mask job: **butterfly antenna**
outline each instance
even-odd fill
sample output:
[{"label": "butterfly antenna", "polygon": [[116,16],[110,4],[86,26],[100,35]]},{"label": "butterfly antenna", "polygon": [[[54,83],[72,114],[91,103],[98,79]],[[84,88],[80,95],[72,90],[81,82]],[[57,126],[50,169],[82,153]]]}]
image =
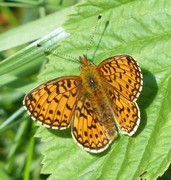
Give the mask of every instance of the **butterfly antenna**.
[{"label": "butterfly antenna", "polygon": [[37,44],[37,47],[42,48],[43,51],[49,55],[50,54],[52,54],[59,57],[68,59],[68,58],[72,60],[74,60],[75,63],[75,60],[79,62],[80,61],[76,58],[72,56],[59,52],[43,46],[41,44]]},{"label": "butterfly antenna", "polygon": [[109,23],[109,22],[108,20],[105,24],[105,26],[102,32],[98,43],[92,57],[92,61],[93,61],[96,53],[102,40],[102,38],[105,32],[107,27],[108,27]]},{"label": "butterfly antenna", "polygon": [[86,56],[87,56],[89,50],[93,41],[95,33],[96,33],[98,25],[99,25],[100,20],[102,17],[101,13],[98,17],[97,21],[94,27],[90,40],[86,50],[86,54],[85,52]]}]

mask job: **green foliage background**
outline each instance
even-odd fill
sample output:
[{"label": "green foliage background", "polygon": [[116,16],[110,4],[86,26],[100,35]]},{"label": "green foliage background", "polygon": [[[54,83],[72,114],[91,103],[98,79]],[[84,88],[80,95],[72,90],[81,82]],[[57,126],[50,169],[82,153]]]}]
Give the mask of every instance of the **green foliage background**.
[{"label": "green foliage background", "polygon": [[[58,27],[64,22],[63,29],[57,29],[49,35],[39,40],[43,47],[50,48],[57,52],[69,55],[77,58],[85,52],[91,36],[94,25],[99,14],[102,14],[102,19],[96,33],[91,47],[88,53],[88,57],[93,59],[96,65],[106,58],[116,54],[129,54],[136,58],[142,70],[144,78],[144,84],[143,89],[138,101],[141,112],[141,122],[137,132],[133,137],[129,137],[122,135],[104,152],[99,154],[94,154],[88,153],[77,146],[71,137],[70,129],[64,131],[50,130],[44,127],[40,126],[36,132],[36,136],[41,138],[41,145],[36,145],[40,148],[36,150],[34,139],[30,136],[26,162],[29,162],[25,171],[29,169],[33,156],[33,149],[35,145],[36,152],[41,152],[43,155],[41,174],[50,174],[49,179],[129,179],[156,179],[160,176],[162,176],[169,166],[171,161],[171,96],[170,92],[171,86],[171,20],[171,1],[167,0],[162,1],[148,0],[141,1],[135,0],[123,0],[109,1],[105,0],[101,1],[86,0],[78,4],[76,8],[72,12],[67,21],[64,18]],[[57,77],[75,74],[79,74],[79,63],[72,60],[68,57],[64,59],[51,54],[48,61],[44,52],[35,46],[37,42],[23,49],[16,54],[0,64],[0,73],[4,79],[0,85],[10,86],[12,82],[20,82],[20,86],[15,84],[14,89],[18,92],[26,93],[36,85],[20,75],[23,74],[27,77],[27,72],[34,67],[38,67],[43,63],[42,67],[43,69],[39,75],[39,83]],[[51,23],[58,19],[60,12],[50,15]],[[162,177],[163,179],[171,176],[170,171]],[[40,28],[34,29],[31,33],[38,32]],[[102,42],[98,45],[100,37]],[[26,114],[21,120],[25,120]],[[107,27],[106,22],[110,22]],[[70,33],[70,37],[65,33]],[[33,23],[32,26],[37,25]]]}]

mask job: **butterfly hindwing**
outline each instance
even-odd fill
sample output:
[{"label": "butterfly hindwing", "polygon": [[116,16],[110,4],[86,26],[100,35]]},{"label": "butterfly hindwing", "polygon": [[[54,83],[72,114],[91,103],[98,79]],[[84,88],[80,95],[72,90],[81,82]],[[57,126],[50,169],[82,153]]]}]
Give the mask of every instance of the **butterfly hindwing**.
[{"label": "butterfly hindwing", "polygon": [[111,106],[113,110],[114,114],[114,118],[117,126],[121,131],[124,134],[130,135],[130,136],[134,134],[137,129],[139,125],[140,119],[140,112],[136,102],[133,102],[129,101],[124,97],[122,95],[111,89],[111,90],[108,91],[108,95],[111,101]]},{"label": "butterfly hindwing", "polygon": [[114,123],[113,121],[111,125],[112,133],[109,134],[109,131],[103,122],[104,120],[100,115],[94,108],[91,102],[88,98],[83,98],[78,101],[77,107],[74,114],[72,124],[71,126],[72,130],[72,135],[73,137],[80,146],[88,151],[93,152],[100,152],[107,148],[112,141],[117,135],[117,131],[115,129]]}]

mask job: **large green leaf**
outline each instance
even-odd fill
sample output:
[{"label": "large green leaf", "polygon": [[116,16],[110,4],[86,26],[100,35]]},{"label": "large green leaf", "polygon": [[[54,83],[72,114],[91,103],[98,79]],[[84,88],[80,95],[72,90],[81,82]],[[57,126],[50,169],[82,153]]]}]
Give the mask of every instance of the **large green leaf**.
[{"label": "large green leaf", "polygon": [[[42,152],[44,156],[42,173],[51,174],[49,179],[113,179],[155,179],[163,174],[168,167],[171,161],[171,145],[170,141],[171,137],[171,95],[170,91],[171,87],[171,50],[171,1],[167,0],[160,1],[152,0],[146,0],[142,1],[136,0],[121,0],[115,1],[99,0],[95,1],[91,0],[87,0],[77,6],[75,14],[72,15],[65,25],[66,30],[71,33],[71,37],[61,43],[62,47],[56,51],[76,57],[85,53],[92,34],[92,29],[100,12],[103,16],[100,25],[99,25],[92,44],[88,53],[89,58],[93,57],[100,38],[102,38],[95,55],[94,61],[97,65],[104,59],[115,54],[129,54],[135,57],[139,63],[143,73],[144,79],[144,83],[143,90],[138,101],[141,112],[141,121],[139,129],[133,137],[130,137],[122,135],[116,140],[112,144],[105,152],[98,154],[94,154],[88,153],[76,145],[70,134],[70,129],[62,131],[50,130],[42,126],[38,128],[37,136],[42,138],[44,145]],[[61,59],[52,55],[48,64],[46,70],[42,72],[41,80],[67,75],[75,74],[79,74],[78,68],[79,64],[69,59]],[[108,20],[108,26],[104,29]]]}]

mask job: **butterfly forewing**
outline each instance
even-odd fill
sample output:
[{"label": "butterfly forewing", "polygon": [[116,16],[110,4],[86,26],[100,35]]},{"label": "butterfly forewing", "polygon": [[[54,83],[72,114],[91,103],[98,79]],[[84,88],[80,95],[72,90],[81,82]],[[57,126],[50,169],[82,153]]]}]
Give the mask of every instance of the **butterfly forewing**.
[{"label": "butterfly forewing", "polygon": [[114,90],[116,91],[123,96],[128,100],[132,101],[136,101],[136,100],[138,97],[142,88],[142,74],[137,62],[130,56],[128,55],[116,55],[105,60],[98,65],[99,72],[102,76],[109,84],[113,86]]},{"label": "butterfly forewing", "polygon": [[63,129],[67,128],[70,124],[71,119],[77,103],[77,99],[82,88],[82,81],[80,77],[78,76],[72,76],[68,77],[58,78],[42,84],[31,91],[26,95],[23,102],[28,112],[34,120],[35,120],[48,127],[53,128],[58,128]]}]

